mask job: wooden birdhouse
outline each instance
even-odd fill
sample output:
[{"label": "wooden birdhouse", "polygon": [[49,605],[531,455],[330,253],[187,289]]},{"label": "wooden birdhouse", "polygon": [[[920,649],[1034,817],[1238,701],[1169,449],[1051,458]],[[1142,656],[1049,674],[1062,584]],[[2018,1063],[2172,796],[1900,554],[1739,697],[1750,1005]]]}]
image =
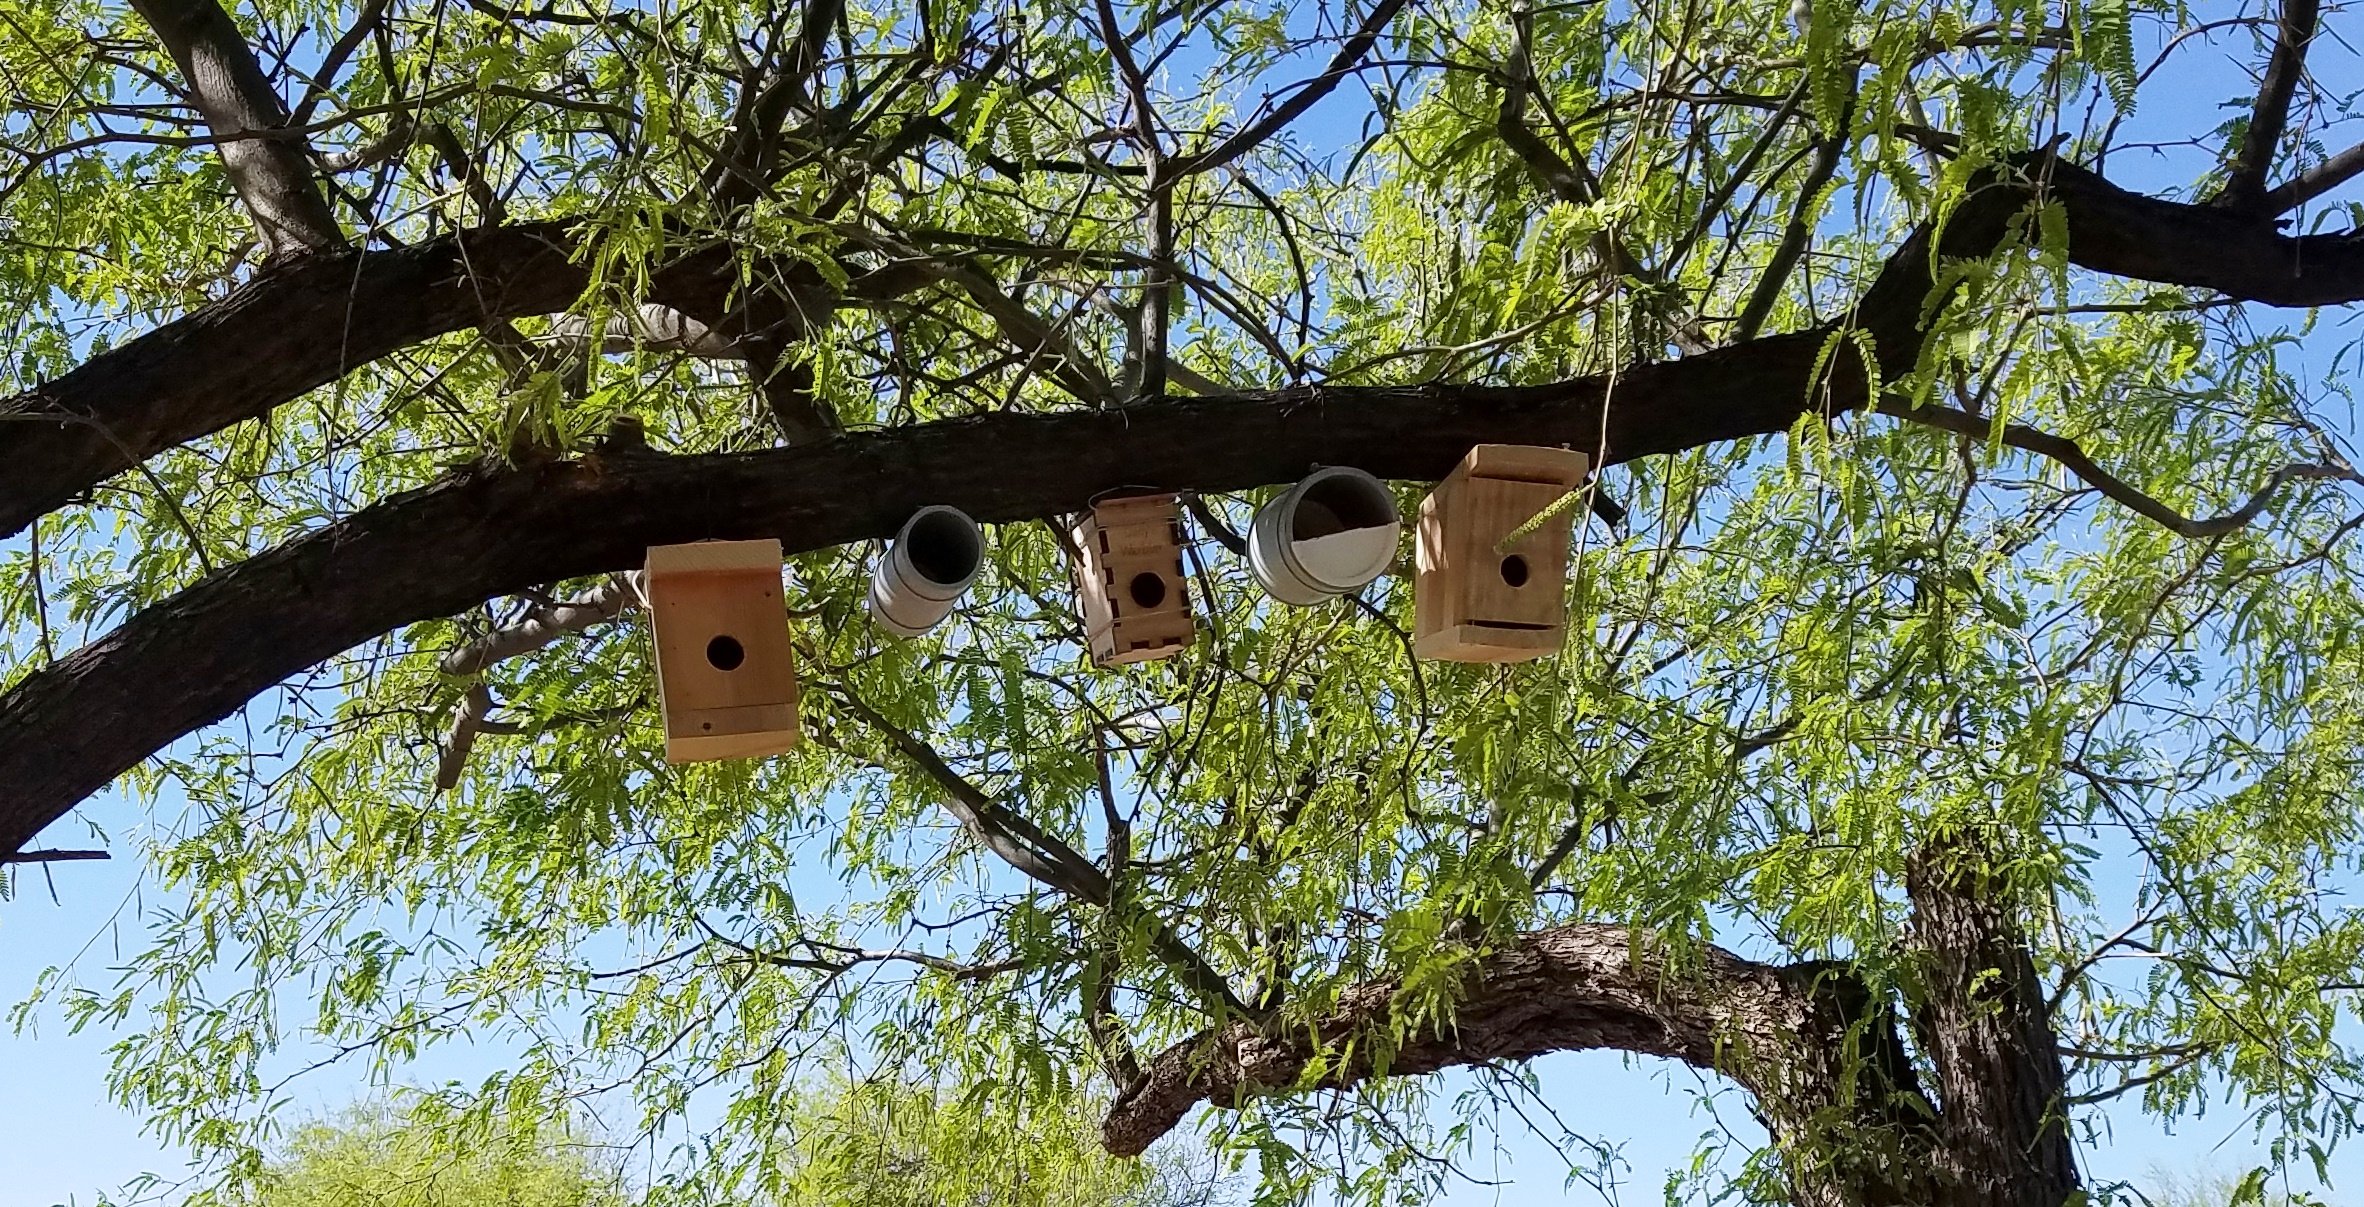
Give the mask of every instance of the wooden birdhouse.
[{"label": "wooden birdhouse", "polygon": [[1166,658],[1191,645],[1196,636],[1180,559],[1183,539],[1177,496],[1163,494],[1109,499],[1095,504],[1072,531],[1081,558],[1076,568],[1083,621],[1094,660],[1103,667]]},{"label": "wooden birdhouse", "polygon": [[794,748],[799,738],[799,696],[781,584],[782,550],[777,540],[703,542],[649,548],[644,587],[654,635],[658,689],[665,718],[667,760],[675,763],[772,755]]},{"label": "wooden birdhouse", "polygon": [[1443,661],[1508,662],[1529,660],[1558,652],[1565,638],[1565,589],[1573,509],[1565,509],[1505,549],[1500,542],[1585,480],[1589,459],[1582,453],[1558,448],[1512,445],[1477,445],[1422,503],[1418,513],[1415,595],[1415,650],[1420,657]]}]

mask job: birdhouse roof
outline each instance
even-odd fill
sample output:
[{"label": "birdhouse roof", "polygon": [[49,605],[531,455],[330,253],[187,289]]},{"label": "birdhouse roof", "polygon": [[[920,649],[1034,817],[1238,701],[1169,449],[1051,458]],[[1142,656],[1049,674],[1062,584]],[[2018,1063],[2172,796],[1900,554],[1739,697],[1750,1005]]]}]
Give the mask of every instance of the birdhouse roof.
[{"label": "birdhouse roof", "polygon": [[744,541],[713,541],[650,547],[645,570],[652,576],[674,574],[743,571],[778,571],[783,559],[781,543],[776,538]]}]

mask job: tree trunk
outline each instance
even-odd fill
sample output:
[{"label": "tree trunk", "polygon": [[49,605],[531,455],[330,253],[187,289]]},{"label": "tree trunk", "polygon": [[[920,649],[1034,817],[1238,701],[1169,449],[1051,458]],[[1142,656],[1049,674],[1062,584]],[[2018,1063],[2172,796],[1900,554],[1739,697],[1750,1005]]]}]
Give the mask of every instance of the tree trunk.
[{"label": "tree trunk", "polygon": [[1911,942],[1921,966],[1924,998],[1913,1011],[1916,1038],[1937,1076],[1944,1106],[1938,1155],[1939,1207],[2058,1207],[2077,1190],[2078,1180],[2063,1100],[2065,1079],[2043,989],[2022,934],[1992,877],[1993,859],[1978,842],[1950,838],[1928,842],[1907,867],[1907,888],[1914,907]]}]

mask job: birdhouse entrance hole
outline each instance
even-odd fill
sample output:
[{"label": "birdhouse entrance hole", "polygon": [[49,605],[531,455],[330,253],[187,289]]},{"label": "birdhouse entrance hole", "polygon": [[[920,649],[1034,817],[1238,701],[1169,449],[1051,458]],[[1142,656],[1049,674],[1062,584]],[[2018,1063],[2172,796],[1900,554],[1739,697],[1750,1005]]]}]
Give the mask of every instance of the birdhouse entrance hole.
[{"label": "birdhouse entrance hole", "polygon": [[707,644],[706,655],[709,664],[718,670],[727,672],[737,669],[745,660],[744,646],[736,638],[726,635],[718,635]]},{"label": "birdhouse entrance hole", "polygon": [[1128,589],[1135,604],[1144,609],[1155,608],[1165,600],[1166,589],[1163,576],[1152,572],[1143,572],[1133,576]]},{"label": "birdhouse entrance hole", "polygon": [[1529,578],[1529,568],[1524,557],[1514,554],[1502,559],[1500,566],[1501,576],[1506,584],[1514,588],[1525,586]]}]

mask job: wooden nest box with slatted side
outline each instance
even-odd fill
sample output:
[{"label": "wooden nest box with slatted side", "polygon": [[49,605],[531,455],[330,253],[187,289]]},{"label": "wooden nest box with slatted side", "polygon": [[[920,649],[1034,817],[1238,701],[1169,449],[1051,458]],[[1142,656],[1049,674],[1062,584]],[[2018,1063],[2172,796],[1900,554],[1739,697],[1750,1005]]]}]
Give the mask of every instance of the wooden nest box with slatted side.
[{"label": "wooden nest box with slatted side", "polygon": [[1422,503],[1418,512],[1415,594],[1415,651],[1422,658],[1464,662],[1516,662],[1559,652],[1565,641],[1566,583],[1573,508],[1565,508],[1505,549],[1501,542],[1584,481],[1589,465],[1585,454],[1560,448],[1512,445],[1477,445]]},{"label": "wooden nest box with slatted side", "polygon": [[1196,637],[1181,561],[1183,534],[1177,497],[1171,494],[1113,498],[1094,504],[1072,531],[1081,558],[1076,567],[1081,608],[1089,646],[1096,664],[1111,666],[1166,658],[1190,646]]},{"label": "wooden nest box with slatted side", "polygon": [[667,761],[677,763],[763,756],[792,750],[799,738],[799,693],[782,592],[782,548],[778,540],[702,542],[649,548],[644,589],[654,636],[658,690],[665,719]]}]

